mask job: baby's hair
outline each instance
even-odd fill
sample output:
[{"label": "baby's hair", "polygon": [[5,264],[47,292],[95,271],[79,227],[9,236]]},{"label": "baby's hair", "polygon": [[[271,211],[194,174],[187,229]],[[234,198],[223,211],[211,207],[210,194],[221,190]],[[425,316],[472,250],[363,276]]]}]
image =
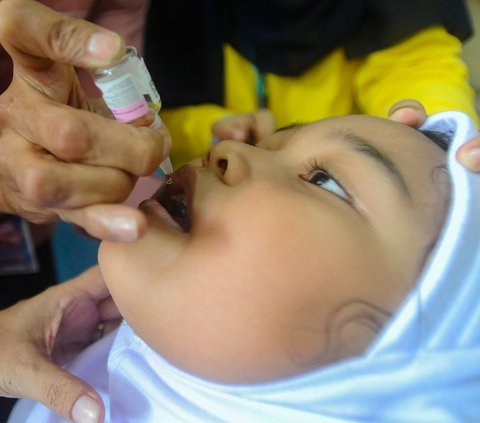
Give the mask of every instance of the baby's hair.
[{"label": "baby's hair", "polygon": [[441,132],[437,131],[425,130],[420,130],[420,132],[428,138],[435,144],[441,148],[442,150],[447,151],[454,135],[452,131]]}]

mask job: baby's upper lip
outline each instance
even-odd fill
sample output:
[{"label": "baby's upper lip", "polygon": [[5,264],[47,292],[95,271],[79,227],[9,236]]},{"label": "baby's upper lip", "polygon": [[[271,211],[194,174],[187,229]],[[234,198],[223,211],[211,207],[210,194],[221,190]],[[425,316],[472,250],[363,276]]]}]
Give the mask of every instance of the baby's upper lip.
[{"label": "baby's upper lip", "polygon": [[185,165],[176,171],[172,176],[172,182],[169,184],[165,184],[151,197],[163,206],[177,223],[181,226],[184,231],[190,232],[193,221],[193,194],[195,185],[196,173],[192,165]]}]

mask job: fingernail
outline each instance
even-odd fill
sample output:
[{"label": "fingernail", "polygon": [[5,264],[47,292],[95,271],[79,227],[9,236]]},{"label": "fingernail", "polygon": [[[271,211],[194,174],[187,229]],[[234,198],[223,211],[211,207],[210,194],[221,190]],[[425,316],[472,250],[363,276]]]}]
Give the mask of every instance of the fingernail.
[{"label": "fingernail", "polygon": [[389,115],[388,118],[389,119],[395,121],[396,121],[401,118],[404,113],[404,109],[399,109]]},{"label": "fingernail", "polygon": [[420,126],[422,123],[422,117],[417,110],[407,107],[403,107],[390,114],[387,119],[400,123],[405,124],[409,126],[416,127]]},{"label": "fingernail", "polygon": [[111,232],[119,241],[129,242],[134,241],[138,239],[138,230],[136,222],[134,219],[122,217],[117,217],[110,220],[108,224]]},{"label": "fingernail", "polygon": [[472,167],[476,170],[480,170],[480,148],[476,147],[478,148],[473,148],[468,150],[466,154],[469,158]]},{"label": "fingernail", "polygon": [[245,131],[241,129],[234,129],[231,134],[232,139],[238,141],[244,141],[245,139]]},{"label": "fingernail", "polygon": [[100,31],[94,33],[91,37],[89,41],[87,49],[89,54],[96,59],[107,62],[114,58],[118,55],[122,42],[120,36],[113,32],[107,31]]},{"label": "fingernail", "polygon": [[97,423],[100,412],[100,404],[91,397],[87,395],[83,395],[77,400],[72,409],[72,413],[71,414],[72,418],[75,423]]}]

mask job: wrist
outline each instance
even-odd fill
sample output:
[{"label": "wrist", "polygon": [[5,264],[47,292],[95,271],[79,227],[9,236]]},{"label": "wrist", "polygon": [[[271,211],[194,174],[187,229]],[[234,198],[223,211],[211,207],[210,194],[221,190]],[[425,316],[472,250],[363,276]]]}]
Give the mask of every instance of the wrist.
[{"label": "wrist", "polygon": [[0,185],[0,216],[2,216],[6,214],[11,214],[13,213],[13,209],[10,207],[8,202],[6,201],[5,196],[3,190],[3,189]]}]

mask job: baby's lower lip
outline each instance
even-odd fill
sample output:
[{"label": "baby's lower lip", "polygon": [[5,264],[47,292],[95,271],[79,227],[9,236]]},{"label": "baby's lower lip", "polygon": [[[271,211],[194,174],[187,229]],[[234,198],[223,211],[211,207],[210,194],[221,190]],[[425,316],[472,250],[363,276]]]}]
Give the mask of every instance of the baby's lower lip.
[{"label": "baby's lower lip", "polygon": [[169,226],[181,232],[184,232],[182,228],[159,202],[152,198],[142,201],[139,206],[139,209],[143,211],[147,217],[150,217],[155,219],[160,220],[165,223]]}]

